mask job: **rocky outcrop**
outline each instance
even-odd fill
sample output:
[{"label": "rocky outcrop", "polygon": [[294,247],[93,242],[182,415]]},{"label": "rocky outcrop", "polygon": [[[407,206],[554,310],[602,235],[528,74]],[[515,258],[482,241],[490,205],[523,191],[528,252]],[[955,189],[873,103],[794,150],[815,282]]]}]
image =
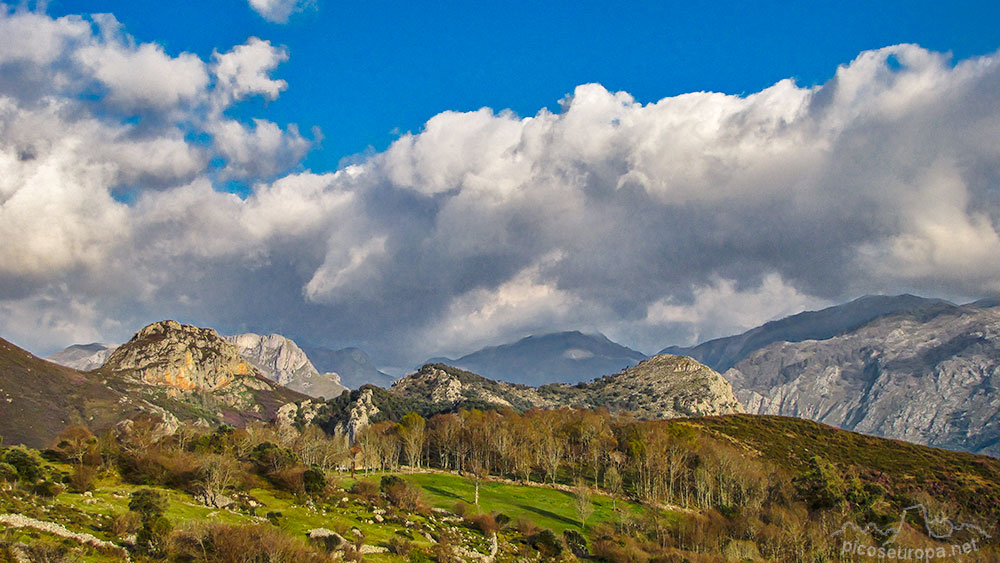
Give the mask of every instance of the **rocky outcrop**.
[{"label": "rocky outcrop", "polygon": [[251,333],[236,335],[225,338],[235,345],[241,355],[249,361],[267,378],[289,388],[311,396],[332,398],[338,396],[347,389],[340,381],[339,375],[335,373],[320,374],[303,351],[291,340],[279,334],[262,335]]},{"label": "rocky outcrop", "polygon": [[391,389],[392,394],[403,398],[435,404],[456,404],[466,401],[510,407],[521,410],[534,407],[555,408],[566,406],[585,408],[605,407],[616,412],[626,412],[641,418],[664,418],[737,413],[744,412],[729,383],[718,373],[690,358],[678,356],[660,355],[617,374],[574,385],[552,384],[537,387],[494,381],[469,372],[441,364],[427,364],[415,373],[398,380]]},{"label": "rocky outcrop", "polygon": [[[111,355],[104,366],[111,371],[128,374],[143,383],[165,387],[181,391],[217,391],[225,388],[238,380],[245,385],[257,377],[257,372],[233,345],[221,338],[214,330],[181,324],[175,321],[169,320],[151,324],[138,332],[130,341],[119,348]],[[250,383],[259,389],[259,383]]]},{"label": "rocky outcrop", "polygon": [[249,418],[271,419],[279,407],[287,403],[304,399],[304,395],[285,388],[265,378],[249,361],[242,357],[235,346],[218,335],[215,330],[180,324],[175,321],[161,321],[145,327],[112,354],[99,372],[111,375],[113,380],[122,381],[118,386],[129,392],[149,393],[156,390],[169,396],[198,406],[201,410],[223,408],[214,413],[215,418],[238,425]]},{"label": "rocky outcrop", "polygon": [[111,344],[94,343],[90,344],[75,344],[45,358],[47,360],[64,366],[83,371],[88,371],[101,367],[117,346]]},{"label": "rocky outcrop", "polygon": [[640,418],[668,418],[743,413],[745,409],[735,395],[729,382],[717,372],[689,357],[670,355],[658,355],[616,375],[598,379],[584,387],[588,405],[593,407],[604,406],[613,411],[628,412]]},{"label": "rocky outcrop", "polygon": [[851,430],[923,444],[1000,456],[1000,308],[973,305],[885,317],[840,335],[823,340],[772,343],[737,363],[726,375],[749,412],[802,417]]},{"label": "rocky outcrop", "polygon": [[369,426],[372,418],[380,412],[379,408],[374,404],[373,397],[373,391],[369,388],[365,388],[360,390],[360,396],[351,404],[349,414],[347,420],[337,427],[337,431],[342,435],[346,435],[352,444],[358,432]]}]

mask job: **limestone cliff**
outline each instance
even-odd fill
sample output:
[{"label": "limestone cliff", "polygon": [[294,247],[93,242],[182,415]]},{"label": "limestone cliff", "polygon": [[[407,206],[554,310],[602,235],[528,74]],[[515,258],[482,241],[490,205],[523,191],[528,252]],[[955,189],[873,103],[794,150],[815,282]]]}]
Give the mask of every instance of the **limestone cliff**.
[{"label": "limestone cliff", "polygon": [[234,344],[242,356],[248,360],[267,378],[289,388],[311,396],[332,398],[338,396],[347,389],[341,382],[338,373],[320,374],[303,351],[294,341],[278,334],[262,335],[250,333],[226,337],[226,340]]},{"label": "limestone cliff", "polygon": [[[131,383],[134,390],[138,392],[157,390],[176,400],[214,409],[211,405],[216,404],[225,411],[214,414],[228,422],[238,423],[250,417],[269,419],[280,406],[288,402],[303,399],[303,395],[284,388],[262,376],[256,368],[242,356],[234,345],[220,337],[214,330],[187,325],[168,320],[154,323],[142,329],[110,356],[100,371],[125,384]],[[135,388],[136,384],[146,387]]]},{"label": "limestone cliff", "polygon": [[1000,456],[1000,308],[971,305],[885,317],[829,339],[773,343],[746,357],[725,373],[750,413],[786,415],[807,418],[846,429],[935,446]]}]

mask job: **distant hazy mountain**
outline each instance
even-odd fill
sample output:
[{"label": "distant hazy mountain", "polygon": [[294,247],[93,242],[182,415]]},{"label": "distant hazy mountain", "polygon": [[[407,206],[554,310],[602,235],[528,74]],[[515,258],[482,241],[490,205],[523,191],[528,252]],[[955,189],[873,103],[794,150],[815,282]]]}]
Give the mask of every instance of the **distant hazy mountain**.
[{"label": "distant hazy mountain", "polygon": [[882,317],[831,338],[798,342],[774,342],[748,355],[724,374],[749,412],[802,417],[851,430],[947,448],[1000,456],[1000,307],[989,307],[987,301],[960,307],[942,303]]},{"label": "distant hazy mountain", "polygon": [[92,343],[90,344],[75,344],[45,358],[47,360],[68,367],[84,371],[100,368],[117,346],[113,344]]},{"label": "distant hazy mountain", "polygon": [[224,338],[236,346],[242,356],[252,363],[264,376],[282,385],[310,396],[332,398],[338,396],[347,389],[341,382],[338,374],[334,372],[321,374],[295,342],[279,334],[262,335],[251,333],[247,333]]},{"label": "distant hazy mountain", "polygon": [[818,311],[804,312],[779,320],[773,321],[738,335],[711,340],[692,347],[669,346],[659,353],[684,355],[689,356],[721,372],[725,371],[755,351],[776,342],[801,342],[807,340],[822,340],[831,338],[846,331],[859,327],[877,318],[900,313],[928,314],[956,307],[944,300],[923,298],[911,295],[893,296],[866,296],[845,304],[834,306]]},{"label": "distant hazy mountain", "polygon": [[370,384],[385,388],[391,386],[395,378],[378,370],[368,355],[362,350],[352,347],[336,350],[320,347],[308,347],[302,347],[306,354],[316,368],[322,371],[339,373],[341,384],[350,389],[357,389],[366,384]]},{"label": "distant hazy mountain", "polygon": [[576,383],[615,373],[639,363],[648,358],[644,354],[613,342],[601,334],[588,335],[577,331],[571,331],[534,336],[530,336],[513,343],[486,348],[454,360],[447,358],[433,358],[426,363],[443,363],[480,374],[490,379],[537,386],[549,383]]}]

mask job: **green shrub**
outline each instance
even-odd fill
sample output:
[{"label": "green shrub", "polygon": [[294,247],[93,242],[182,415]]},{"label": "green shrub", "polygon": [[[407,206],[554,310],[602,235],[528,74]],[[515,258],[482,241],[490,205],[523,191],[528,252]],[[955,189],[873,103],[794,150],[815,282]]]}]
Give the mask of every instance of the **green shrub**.
[{"label": "green shrub", "polygon": [[42,464],[36,453],[19,446],[19,447],[5,449],[2,461],[8,464],[14,468],[17,474],[19,480],[30,483],[34,483],[42,477]]},{"label": "green shrub", "polygon": [[529,544],[541,553],[543,557],[548,557],[553,558],[557,557],[562,553],[563,547],[559,539],[551,529],[545,529],[527,538]]},{"label": "green shrub", "polygon": [[325,490],[327,483],[326,477],[322,470],[315,468],[308,468],[302,475],[304,489],[307,494],[317,494],[322,492]]}]

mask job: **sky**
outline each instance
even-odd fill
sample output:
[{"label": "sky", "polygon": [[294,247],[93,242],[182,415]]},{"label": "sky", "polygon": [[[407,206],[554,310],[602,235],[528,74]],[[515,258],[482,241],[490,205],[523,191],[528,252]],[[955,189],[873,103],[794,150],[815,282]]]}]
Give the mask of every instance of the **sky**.
[{"label": "sky", "polygon": [[382,367],[409,368],[432,356],[455,356],[532,334],[562,330],[597,332],[646,353],[740,332],[765,321],[875,293],[909,293],[964,301],[1000,295],[1000,7],[981,2],[815,3],[599,3],[414,3],[247,0],[151,3],[53,0],[0,7],[0,336],[42,355],[76,342],[121,342],[150,321],[171,318],[231,333],[281,333],[303,344],[366,349]]}]

